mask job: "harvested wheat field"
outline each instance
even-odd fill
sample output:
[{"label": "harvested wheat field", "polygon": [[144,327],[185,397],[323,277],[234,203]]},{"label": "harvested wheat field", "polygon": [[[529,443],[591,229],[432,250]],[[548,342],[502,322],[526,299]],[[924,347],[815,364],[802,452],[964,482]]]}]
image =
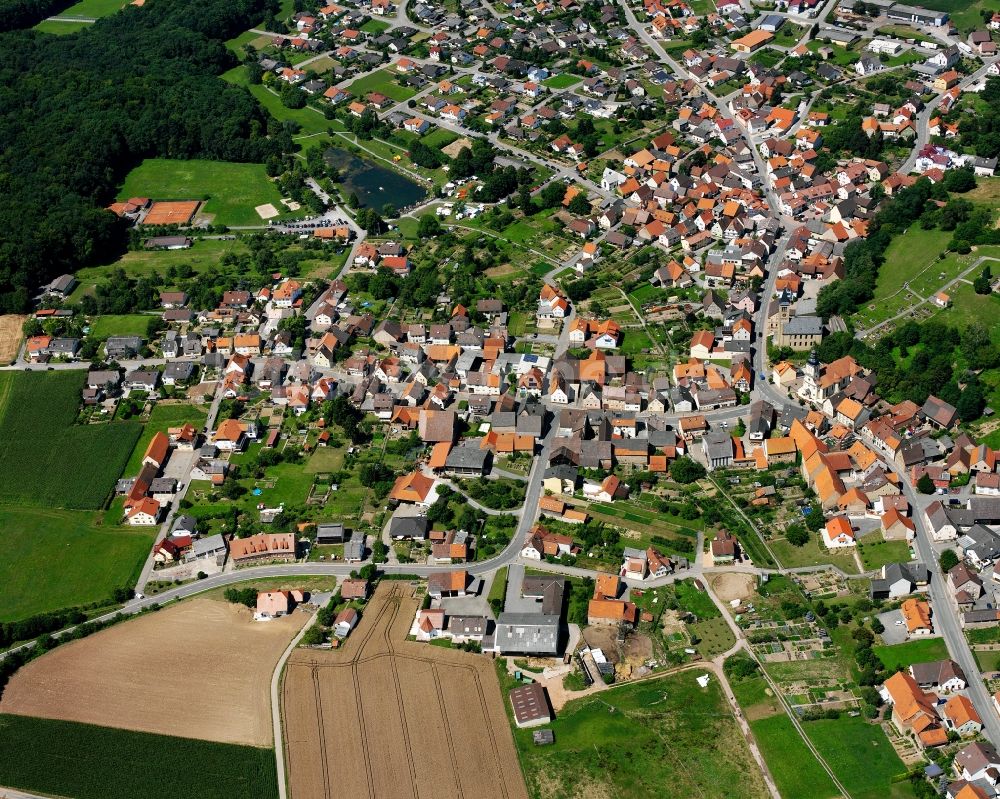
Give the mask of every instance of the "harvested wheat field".
[{"label": "harvested wheat field", "polygon": [[419,604],[409,585],[383,582],[369,603],[358,626],[340,649],[334,651],[296,650],[289,659],[284,676],[282,714],[291,799],[332,799],[337,796],[414,799],[420,796],[525,799],[527,795],[493,663],[487,657],[404,640]]},{"label": "harvested wheat field", "polygon": [[7,364],[13,362],[17,356],[22,338],[22,330],[24,323],[28,318],[26,315],[9,314],[0,316],[0,364]]},{"label": "harvested wheat field", "polygon": [[198,597],[118,625],[56,649],[18,671],[4,691],[0,712],[58,719],[161,734],[256,746],[272,746],[273,736],[269,692],[270,679],[278,659],[309,615],[300,612],[269,622],[255,622],[248,607]]}]

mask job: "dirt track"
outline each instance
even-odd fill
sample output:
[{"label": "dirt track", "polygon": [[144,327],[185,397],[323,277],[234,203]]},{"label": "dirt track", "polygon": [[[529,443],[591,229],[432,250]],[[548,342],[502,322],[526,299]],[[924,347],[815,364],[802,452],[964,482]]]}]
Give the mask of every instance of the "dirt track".
[{"label": "dirt track", "polygon": [[735,599],[745,600],[751,598],[754,594],[756,586],[756,578],[752,575],[730,572],[714,573],[707,576],[709,584],[720,600],[727,603]]},{"label": "dirt track", "polygon": [[282,707],[291,799],[333,799],[339,796],[405,799],[459,797],[523,799],[527,796],[493,663],[484,657],[404,640],[419,603],[406,584],[383,583],[365,610],[362,621],[339,651],[297,650],[288,661],[284,680]]},{"label": "dirt track", "polygon": [[253,622],[250,609],[218,600],[196,598],[115,626],[84,639],[61,646],[18,671],[4,691],[0,712],[45,717],[192,738],[261,746],[272,745],[269,683],[276,661],[308,617],[303,611],[271,622]]},{"label": "dirt track", "polygon": [[28,317],[24,315],[7,314],[9,315],[0,315],[0,364],[5,365],[14,361],[18,353],[22,337],[22,328]]}]

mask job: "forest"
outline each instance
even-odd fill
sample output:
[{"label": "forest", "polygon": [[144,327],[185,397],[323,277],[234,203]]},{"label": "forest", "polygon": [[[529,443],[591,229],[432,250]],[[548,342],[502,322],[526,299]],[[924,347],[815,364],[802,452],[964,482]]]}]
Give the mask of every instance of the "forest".
[{"label": "forest", "polygon": [[0,66],[0,215],[0,313],[25,311],[37,289],[59,274],[111,259],[125,249],[128,237],[124,225],[103,207],[113,200],[116,187],[127,172],[146,157],[193,158],[257,162],[292,146],[289,133],[264,113],[246,89],[228,86],[216,76],[236,63],[222,42],[272,13],[263,0],[150,0],[141,8],[131,6],[75,34],[59,37],[28,30],[13,30],[0,34],[0,48],[5,56]]}]

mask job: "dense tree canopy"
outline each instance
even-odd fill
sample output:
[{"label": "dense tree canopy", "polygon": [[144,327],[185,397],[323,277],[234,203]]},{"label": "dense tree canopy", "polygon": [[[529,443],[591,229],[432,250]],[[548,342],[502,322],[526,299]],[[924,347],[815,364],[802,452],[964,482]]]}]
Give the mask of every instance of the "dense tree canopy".
[{"label": "dense tree canopy", "polygon": [[289,143],[278,124],[267,118],[246,90],[229,86],[215,77],[236,62],[221,42],[261,20],[265,0],[170,0],[150,0],[143,8],[129,7],[79,33],[61,37],[21,30],[0,34],[0,143],[0,312],[24,310],[37,287],[56,275],[104,259],[123,249],[128,236],[120,220],[103,208],[112,198],[123,175],[145,157],[204,158],[236,161],[262,161]]}]

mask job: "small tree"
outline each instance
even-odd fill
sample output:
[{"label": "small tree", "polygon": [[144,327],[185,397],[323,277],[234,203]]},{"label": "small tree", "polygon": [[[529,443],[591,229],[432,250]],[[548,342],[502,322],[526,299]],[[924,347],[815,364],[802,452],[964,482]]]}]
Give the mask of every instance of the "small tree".
[{"label": "small tree", "polygon": [[959,563],[959,558],[953,549],[946,549],[940,554],[939,561],[941,571],[947,573]]},{"label": "small tree", "polygon": [[919,492],[926,495],[934,494],[935,488],[933,481],[926,472],[918,479],[916,486]]}]

